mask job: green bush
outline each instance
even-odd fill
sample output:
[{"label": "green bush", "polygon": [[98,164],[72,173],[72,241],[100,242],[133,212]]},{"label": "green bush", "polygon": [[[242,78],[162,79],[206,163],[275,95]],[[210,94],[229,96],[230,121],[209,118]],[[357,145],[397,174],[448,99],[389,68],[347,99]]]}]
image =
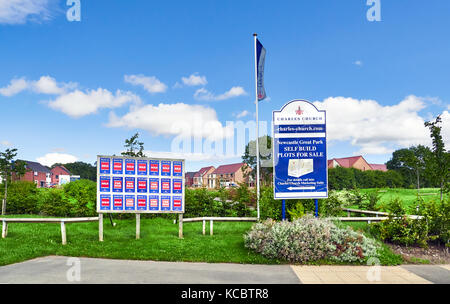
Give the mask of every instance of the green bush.
[{"label": "green bush", "polygon": [[344,205],[344,201],[342,199],[338,194],[336,191],[331,191],[329,192],[329,196],[327,199],[323,199],[319,201],[319,213],[321,217],[336,217],[340,216],[343,212],[342,209],[342,205]]},{"label": "green bush", "polygon": [[429,231],[428,231],[430,240],[442,242],[448,246],[450,239],[450,197],[446,197],[448,198],[442,202],[433,200],[426,203],[419,199],[418,205],[419,209],[418,215],[424,216],[428,224]]},{"label": "green bush", "polygon": [[[37,204],[40,193],[33,182],[25,182],[20,181],[18,182],[8,183],[8,196],[6,208],[6,214],[34,214],[38,213],[38,208]],[[4,193],[4,187],[3,185],[2,193]]]},{"label": "green bush", "polygon": [[70,207],[70,214],[76,216],[82,216],[86,217],[90,216],[94,216],[97,214],[96,209],[96,183],[92,181],[88,180],[78,180],[64,185],[64,195],[69,203]]},{"label": "green bush", "polygon": [[284,221],[280,222],[276,222],[270,219],[263,222],[254,224],[249,232],[244,237],[245,246],[269,258],[285,260],[292,262],[301,263],[315,261],[325,259],[337,262],[364,262],[370,257],[377,257],[378,246],[375,241],[366,237],[362,234],[355,232],[351,228],[345,229],[340,228],[328,220],[316,218],[308,215],[292,222]]},{"label": "green bush", "polygon": [[398,198],[394,198],[386,207],[389,213],[389,218],[382,222],[373,225],[377,231],[382,241],[390,241],[397,244],[409,246],[414,245],[418,245],[422,247],[427,247],[427,243],[429,239],[428,234],[428,222],[426,217],[419,219],[411,219],[405,215],[406,213],[401,200]]}]

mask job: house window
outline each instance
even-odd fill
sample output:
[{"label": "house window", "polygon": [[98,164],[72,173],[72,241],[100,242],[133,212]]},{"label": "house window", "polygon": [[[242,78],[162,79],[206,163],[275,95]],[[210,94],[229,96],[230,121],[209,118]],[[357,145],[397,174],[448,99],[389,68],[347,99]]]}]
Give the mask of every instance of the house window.
[{"label": "house window", "polygon": [[55,179],[58,179],[58,175],[54,176],[57,178]]}]

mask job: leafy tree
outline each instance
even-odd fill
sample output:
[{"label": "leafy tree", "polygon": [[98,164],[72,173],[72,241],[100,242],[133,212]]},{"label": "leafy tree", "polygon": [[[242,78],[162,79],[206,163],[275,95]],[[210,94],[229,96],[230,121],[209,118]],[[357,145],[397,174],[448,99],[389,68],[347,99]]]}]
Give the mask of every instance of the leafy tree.
[{"label": "leafy tree", "polygon": [[[272,153],[272,138],[267,135],[259,138],[260,167],[260,177],[262,181],[266,184],[270,184],[271,182],[273,172]],[[256,182],[256,165],[257,161],[256,152],[256,140],[252,140],[246,145],[244,154],[242,157],[243,162],[253,170],[249,174]]]},{"label": "leafy tree", "polygon": [[442,121],[440,115],[438,115],[434,122],[425,122],[425,126],[429,128],[432,141],[432,153],[429,157],[427,163],[427,172],[431,177],[440,187],[440,199],[442,203],[443,197],[444,188],[448,188],[447,184],[449,183],[450,171],[450,152],[446,151],[444,142],[441,134],[442,126],[440,125]]},{"label": "leafy tree", "polygon": [[79,175],[81,179],[87,179],[92,181],[96,181],[97,172],[96,165],[94,166],[90,164],[84,162],[78,161],[78,162],[63,164],[58,163],[53,165],[52,168],[61,165],[65,167],[67,169],[74,175]]},{"label": "leafy tree", "polygon": [[420,188],[420,180],[422,177],[422,185],[430,185],[429,181],[425,175],[425,171],[427,159],[429,159],[431,152],[429,148],[422,145],[419,145],[408,148],[400,149],[394,152],[391,160],[387,162],[387,169],[394,170],[400,172],[404,177],[407,182],[406,187],[414,183],[416,184],[418,191]]},{"label": "leafy tree", "polygon": [[128,149],[126,150],[128,151],[120,153],[124,156],[141,157],[145,157],[144,150],[144,143],[139,141],[138,142],[139,133],[135,133],[130,139],[126,139],[124,147]]},{"label": "leafy tree", "polygon": [[8,180],[10,180],[12,173],[14,173],[19,176],[25,174],[26,171],[24,162],[20,161],[14,162],[14,158],[16,157],[17,153],[17,149],[13,148],[14,149],[7,149],[3,152],[0,152],[0,173],[3,179],[4,185],[4,197],[2,205],[2,215],[4,215],[6,211],[7,200],[8,190]]}]

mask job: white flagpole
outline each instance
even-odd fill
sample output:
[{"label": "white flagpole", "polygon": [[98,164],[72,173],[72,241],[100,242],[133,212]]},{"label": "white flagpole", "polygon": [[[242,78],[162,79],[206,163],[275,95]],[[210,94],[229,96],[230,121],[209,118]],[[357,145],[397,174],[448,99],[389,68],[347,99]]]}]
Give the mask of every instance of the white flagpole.
[{"label": "white flagpole", "polygon": [[257,190],[257,218],[259,221],[260,217],[260,210],[259,206],[260,194],[260,171],[259,166],[260,168],[260,162],[259,157],[260,159],[259,150],[259,128],[258,107],[258,85],[257,81],[258,77],[257,72],[257,35],[255,32],[254,37],[255,59],[255,90],[256,118],[256,142],[257,170],[256,184]]}]

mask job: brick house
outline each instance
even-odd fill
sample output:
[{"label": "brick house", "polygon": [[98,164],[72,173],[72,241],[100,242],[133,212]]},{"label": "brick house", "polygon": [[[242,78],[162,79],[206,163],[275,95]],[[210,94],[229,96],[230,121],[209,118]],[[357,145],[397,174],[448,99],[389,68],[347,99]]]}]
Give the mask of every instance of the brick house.
[{"label": "brick house", "polygon": [[[209,174],[208,179],[208,188],[227,187],[236,186],[240,183],[244,183],[251,184],[251,178],[248,173],[252,170],[249,166],[248,168],[245,163],[238,163],[225,165],[220,166],[211,173]],[[242,170],[243,167],[247,169]]]},{"label": "brick house", "polygon": [[385,164],[370,164],[362,157],[364,156],[353,156],[355,157],[339,158],[334,158],[330,160],[328,160],[328,168],[344,167],[345,168],[354,168],[358,169],[362,171],[367,171],[374,170],[387,171],[387,168]]},{"label": "brick house", "polygon": [[185,175],[185,183],[186,187],[193,187],[194,181],[194,175],[198,172],[186,172]]},{"label": "brick house", "polygon": [[198,172],[196,172],[193,178],[193,187],[208,187],[209,183],[208,177],[210,173],[212,173],[215,169],[215,167],[213,166],[207,166],[209,167],[205,167],[201,168]]},{"label": "brick house", "polygon": [[52,169],[51,168],[52,178],[52,185],[57,186],[55,185],[60,185],[65,184],[70,182],[71,175],[72,175],[70,171],[66,168],[64,166],[60,165],[61,166],[57,166]]},{"label": "brick house", "polygon": [[27,181],[34,182],[38,188],[43,188],[50,187],[52,183],[52,172],[46,167],[37,162],[28,161],[20,160],[25,163],[26,173],[20,177],[13,173],[12,178],[13,181]]}]

